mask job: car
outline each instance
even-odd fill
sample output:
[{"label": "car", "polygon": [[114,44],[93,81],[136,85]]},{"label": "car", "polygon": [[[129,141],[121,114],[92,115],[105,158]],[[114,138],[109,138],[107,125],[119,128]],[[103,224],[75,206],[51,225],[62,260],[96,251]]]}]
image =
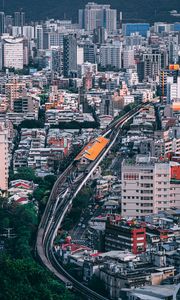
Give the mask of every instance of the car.
[{"label": "car", "polygon": [[81,226],[81,223],[78,223],[78,226]]},{"label": "car", "polygon": [[84,223],[82,226],[82,228],[85,228],[86,227]]}]

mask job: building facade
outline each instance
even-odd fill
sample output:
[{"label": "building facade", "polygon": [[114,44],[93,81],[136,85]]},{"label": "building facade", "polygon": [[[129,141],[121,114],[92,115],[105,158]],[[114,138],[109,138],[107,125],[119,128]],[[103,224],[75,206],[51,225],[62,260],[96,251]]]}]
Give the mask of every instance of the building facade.
[{"label": "building facade", "polygon": [[71,77],[71,73],[77,73],[77,41],[75,36],[70,34],[71,35],[68,35],[64,36],[63,41],[63,67],[64,77]]},{"label": "building facade", "polygon": [[157,212],[162,210],[166,210],[172,207],[180,207],[180,202],[179,198],[180,190],[180,186],[177,180],[173,183],[172,172],[172,168],[170,162],[156,162],[148,156],[137,156],[136,161],[131,161],[125,160],[122,165],[122,216],[141,216]]},{"label": "building facade", "polygon": [[24,56],[23,45],[23,38],[16,38],[9,36],[8,37],[3,39],[4,59],[4,67],[6,68],[23,69]]},{"label": "building facade", "polygon": [[79,27],[91,32],[95,29],[99,27],[103,27],[108,31],[106,32],[111,32],[116,31],[117,27],[117,12],[115,9],[111,9],[110,5],[97,4],[92,2],[89,2],[85,7],[85,9],[80,9],[79,12]]},{"label": "building facade", "polygon": [[7,191],[8,187],[8,150],[8,130],[6,127],[4,122],[0,122],[0,151],[1,155],[0,164],[0,191],[2,192]]}]

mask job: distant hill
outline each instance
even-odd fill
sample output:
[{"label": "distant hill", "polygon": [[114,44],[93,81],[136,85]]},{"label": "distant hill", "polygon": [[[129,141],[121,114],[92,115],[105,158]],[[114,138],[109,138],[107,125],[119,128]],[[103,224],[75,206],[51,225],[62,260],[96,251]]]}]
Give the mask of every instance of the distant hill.
[{"label": "distant hill", "polygon": [[[180,11],[180,0],[97,0],[93,2],[100,3],[107,3],[111,4],[112,8],[115,8],[123,12],[124,21],[148,21],[152,22],[157,21],[167,21],[171,22],[180,21],[180,18],[172,17],[170,16],[169,11],[174,10]],[[26,12],[28,19],[35,20],[50,18],[64,18],[68,19],[71,18],[76,22],[78,14],[78,9],[83,7],[89,1],[85,0],[8,0],[4,0],[5,6],[5,12],[10,13],[21,8]],[[0,0],[1,11],[2,7],[3,0]]]}]

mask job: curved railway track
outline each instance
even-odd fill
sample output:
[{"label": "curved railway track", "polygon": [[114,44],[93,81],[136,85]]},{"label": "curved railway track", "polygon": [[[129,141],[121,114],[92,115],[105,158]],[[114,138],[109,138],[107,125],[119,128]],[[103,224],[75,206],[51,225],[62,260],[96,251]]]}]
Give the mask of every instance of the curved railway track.
[{"label": "curved railway track", "polygon": [[109,127],[101,133],[104,137],[110,135],[110,141],[106,148],[102,152],[95,161],[90,164],[87,168],[87,172],[85,172],[83,176],[79,176],[79,179],[73,181],[72,186],[68,186],[67,177],[71,176],[77,167],[72,163],[68,167],[59,177],[55,183],[52,190],[38,229],[37,239],[36,244],[36,255],[40,262],[44,266],[48,269],[61,281],[66,284],[71,283],[74,289],[79,292],[87,298],[85,299],[106,300],[108,299],[93,291],[78,281],[69,274],[63,267],[58,260],[54,252],[53,245],[54,240],[56,236],[58,230],[69,208],[71,207],[73,199],[76,197],[77,193],[81,190],[83,186],[114,144],[118,136],[123,125],[139,112],[146,104],[141,104],[117,120],[111,123]]}]

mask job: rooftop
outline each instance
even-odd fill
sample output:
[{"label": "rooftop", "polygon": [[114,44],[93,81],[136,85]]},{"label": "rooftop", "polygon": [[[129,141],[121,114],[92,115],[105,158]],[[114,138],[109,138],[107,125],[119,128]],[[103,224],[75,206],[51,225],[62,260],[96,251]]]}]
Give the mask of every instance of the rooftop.
[{"label": "rooftop", "polygon": [[[153,299],[168,299],[166,298],[172,296],[177,288],[177,285],[158,285],[156,286],[145,286],[141,288],[138,288],[132,291],[132,294],[135,295],[142,297],[139,299],[146,299],[144,300]],[[126,290],[125,288],[124,290]]]},{"label": "rooftop", "polygon": [[109,142],[110,141],[102,136],[97,137],[95,140],[88,143],[78,155],[79,156],[76,156],[75,160],[79,160],[84,157],[85,158],[91,161],[94,161],[99,155],[105,147]]}]

